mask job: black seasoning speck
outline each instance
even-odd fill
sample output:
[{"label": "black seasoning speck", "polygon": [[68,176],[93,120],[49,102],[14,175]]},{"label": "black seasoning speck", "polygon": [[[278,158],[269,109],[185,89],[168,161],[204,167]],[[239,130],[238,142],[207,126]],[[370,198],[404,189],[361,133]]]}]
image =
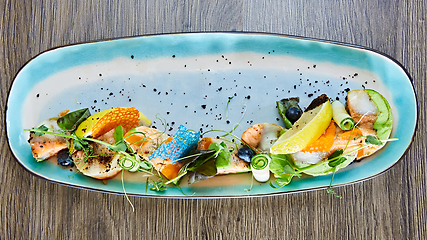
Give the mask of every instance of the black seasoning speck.
[{"label": "black seasoning speck", "polygon": [[172,55],[172,58],[175,58],[175,55]]},{"label": "black seasoning speck", "polygon": [[155,92],[158,90],[155,88],[152,90]]},{"label": "black seasoning speck", "polygon": [[249,100],[251,96],[249,95],[245,97],[245,98]]},{"label": "black seasoning speck", "polygon": [[308,94],[308,97],[312,97],[314,95],[312,94]]},{"label": "black seasoning speck", "polygon": [[134,55],[131,55],[131,59],[134,59]]},{"label": "black seasoning speck", "polygon": [[351,89],[348,88],[344,89],[346,92],[349,92],[350,90]]},{"label": "black seasoning speck", "polygon": [[225,122],[228,124],[230,124],[230,121],[228,120]]},{"label": "black seasoning speck", "polygon": [[294,85],[294,89],[296,89],[296,87],[298,86]]},{"label": "black seasoning speck", "polygon": [[204,109],[206,109],[206,105],[202,105],[200,106]]},{"label": "black seasoning speck", "polygon": [[40,95],[41,94],[36,94],[37,99]]},{"label": "black seasoning speck", "polygon": [[94,100],[94,103],[97,103],[97,100]]},{"label": "black seasoning speck", "polygon": [[166,112],[167,115],[171,114],[169,113],[171,112]]},{"label": "black seasoning speck", "polygon": [[100,76],[102,76],[101,72],[99,75]]},{"label": "black seasoning speck", "polygon": [[358,73],[354,73],[354,76],[358,76]]},{"label": "black seasoning speck", "polygon": [[313,68],[316,68],[316,65],[313,65]]},{"label": "black seasoning speck", "polygon": [[112,96],[114,94],[111,92],[110,91],[109,96]]}]

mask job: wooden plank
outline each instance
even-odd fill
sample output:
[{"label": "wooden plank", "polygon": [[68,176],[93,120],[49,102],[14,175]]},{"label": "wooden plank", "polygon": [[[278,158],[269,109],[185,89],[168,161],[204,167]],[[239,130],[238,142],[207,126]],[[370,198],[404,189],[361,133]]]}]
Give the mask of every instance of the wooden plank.
[{"label": "wooden plank", "polygon": [[[129,197],[135,207],[135,213],[124,197],[71,188],[49,183],[26,172],[15,160],[7,145],[6,134],[3,130],[0,140],[0,208],[0,239],[141,239],[201,239],[414,239],[426,239],[426,140],[422,135],[426,130],[426,64],[427,48],[426,16],[427,2],[420,0],[378,1],[292,1],[250,0],[246,1],[206,0],[171,1],[165,0],[125,1],[78,0],[74,1],[34,0],[19,1],[3,0],[0,4],[1,13],[0,32],[0,117],[4,119],[8,92],[14,76],[27,61],[42,51],[66,44],[136,35],[182,32],[229,31],[273,32],[332,40],[371,47],[392,56],[402,63],[411,75],[418,95],[420,112],[417,135],[407,155],[392,169],[379,177],[360,183],[335,189],[344,198],[340,200],[323,191],[317,191],[272,197],[236,199],[190,200],[152,199]],[[5,122],[1,121],[1,130],[5,129]]]}]

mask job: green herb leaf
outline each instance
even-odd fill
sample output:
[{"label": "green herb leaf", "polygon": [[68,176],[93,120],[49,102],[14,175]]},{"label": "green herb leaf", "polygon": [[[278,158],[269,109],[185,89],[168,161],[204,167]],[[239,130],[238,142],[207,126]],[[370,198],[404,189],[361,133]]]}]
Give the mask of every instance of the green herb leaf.
[{"label": "green herb leaf", "polygon": [[114,145],[109,147],[111,150],[119,152],[121,151],[125,151],[127,150],[127,146],[124,142],[123,137],[124,133],[123,129],[121,125],[120,125],[115,128],[115,131],[113,135],[116,142]]},{"label": "green herb leaf", "polygon": [[231,154],[228,149],[227,145],[223,142],[219,143],[212,143],[209,145],[209,149],[211,149],[215,150],[216,166],[216,168],[221,169],[226,169],[230,167],[232,158]]},{"label": "green herb leaf", "polygon": [[141,168],[145,170],[151,170],[152,166],[152,164],[150,162],[146,161],[142,161],[139,163],[140,167]]},{"label": "green herb leaf", "polygon": [[151,180],[152,181],[151,183],[153,187],[150,188],[150,190],[160,192],[166,190],[167,187],[166,187],[164,182],[161,180],[157,181]]},{"label": "green herb leaf", "polygon": [[338,158],[329,162],[328,165],[331,167],[335,167],[341,164],[347,160],[347,158],[345,157],[338,157]]},{"label": "green herb leaf", "polygon": [[331,154],[328,158],[328,160],[330,160],[338,157],[342,155],[344,151],[343,149],[338,149],[340,150],[337,150]]},{"label": "green herb leaf", "polygon": [[73,144],[73,148],[78,151],[80,150],[84,150],[84,149],[89,147],[89,143],[86,141],[74,135],[75,137],[72,142]]},{"label": "green herb leaf", "polygon": [[293,177],[298,176],[296,177],[300,177],[300,174],[295,171],[295,167],[289,154],[280,154],[278,155],[271,155],[271,161],[269,167],[271,172],[277,177],[276,182],[279,186],[280,187],[282,187],[290,183]]},{"label": "green herb leaf", "polygon": [[[49,129],[44,125],[42,125],[37,128],[35,129],[43,131],[48,131]],[[38,132],[34,132],[35,136],[41,136],[45,134],[46,133]]]},{"label": "green herb leaf", "polygon": [[380,140],[376,137],[371,135],[367,135],[369,136],[366,136],[365,142],[368,144],[378,145],[382,145],[383,144],[381,140]]},{"label": "green herb leaf", "polygon": [[91,115],[89,110],[88,108],[84,108],[84,109],[77,110],[69,113],[59,118],[58,118],[57,122],[58,126],[62,129],[66,131],[73,131],[77,129],[78,125]]},{"label": "green herb leaf", "polygon": [[116,127],[114,133],[114,135],[113,135],[116,142],[124,141],[123,140],[123,136],[124,134],[123,127],[120,125]]},{"label": "green herb leaf", "polygon": [[195,172],[199,171],[199,170],[208,175],[216,174],[217,170],[216,166],[212,167],[212,165],[211,164],[207,164],[206,169],[205,167],[201,167],[204,163],[211,159],[215,159],[215,155],[216,151],[214,150],[195,150],[190,153],[188,158],[182,160],[183,165],[181,168],[178,173],[178,177],[175,178],[168,182],[170,182],[175,184],[179,184],[178,183],[182,177],[186,175],[189,171],[193,171]]},{"label": "green herb leaf", "polygon": [[279,101],[276,101],[276,103],[278,110],[279,115],[281,116],[287,129],[291,128],[293,124],[292,123],[291,121],[287,119],[286,114],[287,109],[288,109],[292,107],[296,107],[300,109],[301,110],[298,104],[299,102],[299,98],[297,97],[293,98],[291,98],[283,99]]},{"label": "green herb leaf", "polygon": [[331,194],[335,197],[342,199],[342,196],[337,194],[330,186],[327,190],[327,193]]},{"label": "green herb leaf", "polygon": [[[215,158],[211,157],[210,159],[206,159],[210,156],[206,155],[204,155],[196,161],[189,165],[188,171],[197,172],[202,174],[206,176],[214,176],[217,174],[217,170],[215,160]],[[190,166],[193,165],[194,163],[194,166]]]},{"label": "green herb leaf", "polygon": [[328,162],[328,165],[331,167],[335,167],[341,164],[347,160],[348,159],[342,156],[342,155],[344,151],[343,149],[338,149],[340,150],[337,150],[328,157],[328,160],[332,160]]}]

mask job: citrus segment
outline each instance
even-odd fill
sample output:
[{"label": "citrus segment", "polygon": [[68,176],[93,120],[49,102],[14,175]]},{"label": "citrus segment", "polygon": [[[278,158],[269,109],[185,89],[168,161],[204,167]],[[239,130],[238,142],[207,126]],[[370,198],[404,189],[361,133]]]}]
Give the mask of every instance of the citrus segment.
[{"label": "citrus segment", "polygon": [[270,149],[271,154],[286,154],[298,152],[302,150],[308,146],[320,137],[325,131],[328,127],[332,119],[332,106],[328,98],[326,101],[314,108],[310,110],[303,113],[302,115],[287,132],[282,135]]},{"label": "citrus segment", "polygon": [[150,125],[151,121],[143,114],[134,107],[129,108],[125,107],[117,107],[112,109],[108,109],[94,114],[81,123],[77,129],[75,133],[78,136],[91,136],[94,138],[96,138],[115,128],[120,125],[124,128],[124,133],[135,127],[139,125]]},{"label": "citrus segment", "polygon": [[139,112],[135,107],[129,108],[118,107],[113,109],[113,110],[106,114],[100,119],[96,123],[93,127],[92,136],[94,138],[96,138],[115,128],[120,125],[123,127],[125,134],[129,130],[136,127],[139,121]]},{"label": "citrus segment", "polygon": [[76,135],[80,137],[86,137],[92,134],[93,128],[94,126],[98,121],[100,119],[105,115],[113,110],[114,109],[107,109],[100,112],[94,114],[89,117],[84,121],[80,124],[75,132]]}]

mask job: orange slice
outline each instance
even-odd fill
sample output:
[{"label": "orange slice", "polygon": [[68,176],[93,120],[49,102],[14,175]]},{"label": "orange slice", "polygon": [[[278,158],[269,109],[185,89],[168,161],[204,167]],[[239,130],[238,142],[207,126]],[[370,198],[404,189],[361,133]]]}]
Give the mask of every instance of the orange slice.
[{"label": "orange slice", "polygon": [[335,134],[336,132],[336,126],[334,121],[332,120],[325,132],[315,141],[307,147],[301,151],[304,152],[325,152],[330,151],[334,143]]},{"label": "orange slice", "polygon": [[97,121],[93,128],[92,133],[92,138],[96,138],[106,133],[120,125],[123,127],[125,133],[131,129],[137,127],[139,120],[139,111],[135,107],[127,108],[121,107],[117,107],[110,111]]},{"label": "orange slice", "polygon": [[104,134],[120,125],[123,127],[125,133],[131,129],[139,125],[141,118],[141,113],[134,107],[129,108],[127,107],[115,107],[117,108],[108,109],[97,113],[91,116],[79,125],[79,126],[75,132],[77,136],[91,136],[92,138],[96,138]]}]

